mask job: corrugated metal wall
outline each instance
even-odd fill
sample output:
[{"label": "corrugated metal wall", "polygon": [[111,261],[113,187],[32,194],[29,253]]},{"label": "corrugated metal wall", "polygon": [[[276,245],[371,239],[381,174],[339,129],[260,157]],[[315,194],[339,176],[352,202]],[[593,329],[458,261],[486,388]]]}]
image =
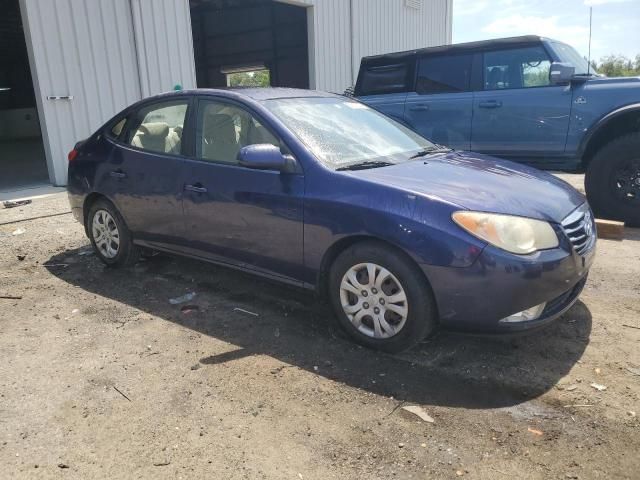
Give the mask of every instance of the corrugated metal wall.
[{"label": "corrugated metal wall", "polygon": [[356,80],[360,62],[362,56],[426,47],[451,43],[452,7],[452,0],[421,0],[410,2],[419,8],[408,6],[406,0],[283,0],[288,3],[309,6],[308,16],[310,44],[310,76],[312,88],[336,92],[342,92]]},{"label": "corrugated metal wall", "polygon": [[[29,53],[48,167],[52,184],[66,185],[67,164],[66,155],[76,142],[88,136],[107,120],[125,107],[144,97],[170,90],[178,83],[185,88],[194,88],[196,84],[188,0],[20,0],[21,11]],[[72,99],[48,99],[49,96],[72,96]]]},{"label": "corrugated metal wall", "polygon": [[[140,91],[129,0],[21,0],[21,10],[29,54],[46,154],[51,182],[57,185],[66,185],[67,154],[76,142],[90,135],[97,127],[124,107],[140,98]],[[54,96],[69,96],[74,98],[62,99],[48,99]]]},{"label": "corrugated metal wall", "polygon": [[188,0],[131,0],[131,9],[133,13],[134,27],[142,93],[144,97],[172,90],[178,84],[187,89],[196,88],[196,80],[190,17]]}]

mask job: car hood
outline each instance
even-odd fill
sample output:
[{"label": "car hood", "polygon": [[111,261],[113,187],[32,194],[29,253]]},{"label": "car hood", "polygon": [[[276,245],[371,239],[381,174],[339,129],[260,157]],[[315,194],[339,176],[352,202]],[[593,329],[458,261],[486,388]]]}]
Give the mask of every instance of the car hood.
[{"label": "car hood", "polygon": [[512,162],[478,154],[465,152],[451,152],[447,154],[437,154],[392,166],[349,172],[362,179],[421,195],[436,201],[445,202],[465,209],[522,216],[560,223],[569,213],[586,201],[585,197],[567,183],[545,172]]}]

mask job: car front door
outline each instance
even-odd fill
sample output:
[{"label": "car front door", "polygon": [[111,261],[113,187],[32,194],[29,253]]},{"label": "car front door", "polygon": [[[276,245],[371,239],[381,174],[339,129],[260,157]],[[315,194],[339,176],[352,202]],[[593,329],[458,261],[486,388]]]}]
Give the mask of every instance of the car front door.
[{"label": "car front door", "polygon": [[242,147],[254,144],[274,144],[282,149],[286,148],[264,121],[240,104],[222,99],[199,99],[195,120],[195,156],[185,184],[184,210],[187,235],[190,241],[189,249],[195,254],[267,274],[292,279],[301,279],[303,256],[303,208],[304,178],[301,172],[297,173],[249,169],[238,164],[237,155]]},{"label": "car front door", "polygon": [[471,78],[472,54],[444,55],[424,55],[418,59],[415,91],[407,95],[404,112],[405,121],[420,134],[433,142],[457,149],[469,150],[471,139],[473,96],[470,86]]},{"label": "car front door", "polygon": [[116,144],[103,168],[101,191],[114,200],[136,240],[160,246],[169,246],[181,242],[184,235],[184,220],[182,206],[182,197],[187,165],[183,150],[182,134],[190,103],[190,97],[184,96],[180,98],[147,104],[129,115],[125,129],[118,137],[112,140]]},{"label": "car front door", "polygon": [[474,105],[471,150],[515,158],[513,159],[559,154],[564,152],[570,115],[572,94],[570,86],[551,85],[549,77],[551,59],[542,45],[517,48],[483,52],[483,89],[474,93]]}]

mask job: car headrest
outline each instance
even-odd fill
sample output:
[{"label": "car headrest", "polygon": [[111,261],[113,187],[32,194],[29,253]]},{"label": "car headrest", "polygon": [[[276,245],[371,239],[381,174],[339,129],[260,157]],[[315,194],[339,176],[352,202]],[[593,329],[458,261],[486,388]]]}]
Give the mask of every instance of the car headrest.
[{"label": "car headrest", "polygon": [[157,137],[166,138],[169,132],[169,127],[167,123],[161,122],[156,122],[154,123],[145,123],[140,126],[139,131],[149,136]]}]

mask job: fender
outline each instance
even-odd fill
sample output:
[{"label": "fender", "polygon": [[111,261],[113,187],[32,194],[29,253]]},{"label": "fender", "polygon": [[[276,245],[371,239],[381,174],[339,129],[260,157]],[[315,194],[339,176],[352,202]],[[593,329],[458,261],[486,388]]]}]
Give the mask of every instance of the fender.
[{"label": "fender", "polygon": [[597,133],[611,121],[621,115],[634,111],[640,111],[640,103],[634,103],[616,109],[606,114],[596,121],[588,130],[586,134],[581,141],[578,151],[578,156],[579,158],[583,156],[590,142]]}]

